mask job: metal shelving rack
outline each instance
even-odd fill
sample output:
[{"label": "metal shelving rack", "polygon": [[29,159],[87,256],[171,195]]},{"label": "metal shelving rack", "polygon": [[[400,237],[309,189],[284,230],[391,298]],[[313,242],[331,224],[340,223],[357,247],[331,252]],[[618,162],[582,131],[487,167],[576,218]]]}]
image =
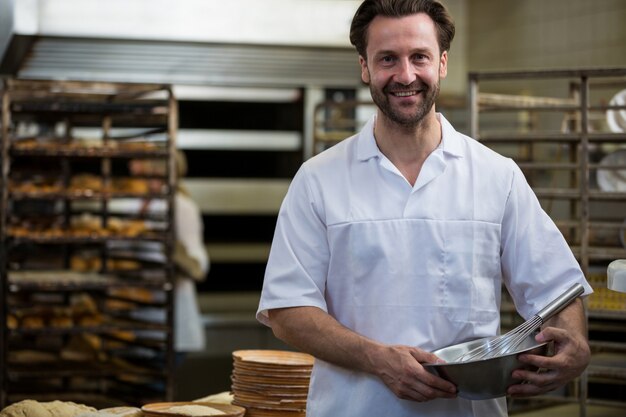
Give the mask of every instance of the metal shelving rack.
[{"label": "metal shelving rack", "polygon": [[[514,72],[475,72],[469,74],[469,135],[481,142],[514,159],[522,169],[542,204],[562,231],[588,279],[597,290],[588,301],[590,340],[594,359],[588,370],[570,394],[580,403],[580,416],[586,415],[586,404],[626,406],[624,402],[595,398],[590,389],[596,382],[626,387],[626,325],[626,300],[616,294],[611,301],[606,299],[606,266],[612,260],[626,257],[624,244],[624,213],[626,209],[626,193],[620,190],[602,190],[597,183],[597,175],[600,170],[625,170],[626,165],[602,163],[603,157],[617,150],[626,148],[626,133],[612,133],[604,123],[606,111],[624,111],[626,106],[608,105],[610,98],[617,92],[626,88],[626,68],[610,69],[554,70]],[[602,364],[601,355],[611,353],[610,362]],[[541,91],[541,96],[529,94],[523,91]]]},{"label": "metal shelving rack", "polygon": [[[173,195],[176,180],[174,151],[177,125],[177,104],[169,86],[164,85],[6,79],[0,87],[2,102],[0,240],[0,344],[0,407],[27,398],[45,400],[69,400],[99,407],[169,400],[173,398],[173,290],[174,268],[172,261],[175,237]],[[162,188],[156,191],[120,189],[117,180],[127,173],[129,160],[159,160],[166,166],[165,173],[137,180],[145,182],[158,181]],[[113,212],[109,205],[119,199],[143,200],[147,198],[164,200],[166,211],[158,217]],[[66,353],[75,337],[88,337],[94,357],[77,359]],[[99,180],[94,187],[71,188],[72,177],[86,171]],[[154,258],[132,249],[148,243],[159,248],[162,256]],[[74,229],[74,220],[87,214],[95,227],[86,231]],[[159,320],[134,317],[133,311],[147,308],[159,311]],[[85,140],[74,135],[79,128],[98,131],[98,137]],[[79,269],[74,261],[84,262],[86,254],[94,255],[95,266]],[[83,303],[81,315],[72,309],[77,298]]]}]

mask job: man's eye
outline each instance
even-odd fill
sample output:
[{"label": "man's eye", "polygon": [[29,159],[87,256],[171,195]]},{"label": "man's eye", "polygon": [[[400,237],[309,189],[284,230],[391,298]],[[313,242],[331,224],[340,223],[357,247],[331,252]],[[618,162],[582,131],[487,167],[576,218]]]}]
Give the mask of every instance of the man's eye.
[{"label": "man's eye", "polygon": [[390,63],[394,61],[394,58],[390,56],[386,56],[382,58],[382,62],[386,63]]}]

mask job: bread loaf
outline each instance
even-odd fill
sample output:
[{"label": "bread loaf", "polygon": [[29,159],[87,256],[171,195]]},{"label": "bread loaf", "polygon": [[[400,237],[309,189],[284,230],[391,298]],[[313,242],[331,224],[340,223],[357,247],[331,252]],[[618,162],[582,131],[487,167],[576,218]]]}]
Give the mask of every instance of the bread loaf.
[{"label": "bread loaf", "polygon": [[47,402],[40,402],[28,399],[12,404],[3,409],[0,413],[0,417],[75,417],[86,412],[95,412],[96,409],[85,405],[72,402],[55,401]]}]

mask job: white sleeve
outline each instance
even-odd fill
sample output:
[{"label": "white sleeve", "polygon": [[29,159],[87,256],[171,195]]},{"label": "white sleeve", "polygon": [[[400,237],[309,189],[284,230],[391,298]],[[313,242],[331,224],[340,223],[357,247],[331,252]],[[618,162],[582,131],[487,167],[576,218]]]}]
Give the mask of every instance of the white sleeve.
[{"label": "white sleeve", "polygon": [[323,211],[318,197],[316,202],[307,178],[306,168],[302,167],[296,175],[281,206],[264,280],[260,304],[256,319],[269,326],[267,311],[276,308],[303,306],[315,306],[327,312],[326,302],[324,296],[329,258],[329,250]]},{"label": "white sleeve", "polygon": [[573,253],[556,225],[543,209],[520,169],[512,162],[514,166],[510,192],[506,205],[502,223],[502,270],[504,281],[515,303],[517,310],[524,318],[528,318],[536,313],[549,302],[577,282],[585,285],[585,296],[593,291],[588,284]]}]

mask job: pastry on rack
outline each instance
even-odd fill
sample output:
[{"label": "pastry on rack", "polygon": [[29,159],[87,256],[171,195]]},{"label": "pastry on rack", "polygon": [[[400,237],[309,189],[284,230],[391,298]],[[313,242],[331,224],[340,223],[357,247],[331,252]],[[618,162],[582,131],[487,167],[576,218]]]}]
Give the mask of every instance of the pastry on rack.
[{"label": "pastry on rack", "polygon": [[12,141],[12,146],[14,149],[25,150],[37,148],[39,146],[39,142],[38,139],[33,137],[34,138],[29,138],[19,139]]},{"label": "pastry on rack", "polygon": [[68,191],[75,193],[83,194],[93,192],[101,192],[103,189],[103,180],[101,176],[97,176],[92,174],[77,174],[72,177],[69,184]]},{"label": "pastry on rack", "polygon": [[8,359],[9,363],[14,364],[23,364],[30,365],[44,363],[53,363],[57,362],[59,358],[57,354],[47,351],[43,350],[27,349],[22,349],[18,350],[11,350],[8,354]]},{"label": "pastry on rack", "polygon": [[153,291],[149,289],[145,288],[131,287],[118,287],[116,288],[111,288],[108,293],[111,296],[122,298],[130,301],[134,301],[142,303],[151,303],[155,301],[155,296]]},{"label": "pastry on rack", "polygon": [[125,224],[123,231],[123,236],[134,237],[139,236],[147,231],[146,223],[142,220],[128,220]]},{"label": "pastry on rack", "polygon": [[111,191],[113,192],[133,194],[142,195],[148,194],[150,190],[148,182],[144,179],[132,178],[114,178],[112,181]]},{"label": "pastry on rack", "polygon": [[93,237],[102,235],[103,228],[102,225],[102,218],[88,213],[84,213],[80,215],[72,217],[68,233],[75,237]]},{"label": "pastry on rack", "polygon": [[26,329],[41,329],[45,327],[45,323],[44,319],[41,315],[35,314],[27,314],[22,317],[20,321],[20,327]]},{"label": "pastry on rack", "polygon": [[155,301],[154,293],[151,289],[132,287],[119,287],[117,288],[111,288],[108,293],[111,299],[107,299],[105,305],[108,310],[123,311],[127,311],[135,309],[137,307],[137,303],[151,303]]},{"label": "pastry on rack", "polygon": [[59,328],[71,328],[74,323],[71,315],[71,311],[67,308],[59,307],[54,309],[52,315],[49,319],[49,323],[50,327]]},{"label": "pastry on rack", "polygon": [[66,143],[63,143],[65,139],[60,138],[56,137],[32,137],[28,138],[15,139],[12,143],[12,148],[19,150],[35,150],[33,149],[52,151],[57,150],[61,148],[61,146],[66,146]]},{"label": "pastry on rack", "polygon": [[102,350],[102,342],[99,336],[91,334],[81,334],[79,335],[74,335],[70,338],[68,343],[61,349],[60,354],[61,358],[70,361],[102,361],[106,359],[106,355]]},{"label": "pastry on rack", "polygon": [[82,272],[86,272],[97,271],[97,268],[93,267],[92,260],[99,259],[94,256],[87,257],[83,255],[73,255],[70,259],[70,267],[73,271]]},{"label": "pastry on rack", "polygon": [[61,227],[56,225],[34,224],[27,222],[20,222],[22,223],[12,224],[7,227],[7,234],[12,237],[17,238],[46,238],[46,239],[62,237],[66,235],[65,231]]},{"label": "pastry on rack", "polygon": [[16,316],[12,314],[8,314],[7,317],[7,328],[10,329],[17,329],[19,326],[19,322],[17,316]]},{"label": "pastry on rack", "polygon": [[7,229],[7,234],[15,238],[22,238],[27,237],[31,234],[30,233],[29,229],[21,225],[10,225]]},{"label": "pastry on rack", "polygon": [[118,149],[129,152],[132,151],[148,151],[157,149],[157,145],[155,143],[146,141],[136,141],[118,142]]},{"label": "pastry on rack", "polygon": [[9,186],[9,192],[13,193],[34,194],[49,194],[60,193],[62,189],[60,183],[50,179],[32,179],[25,181],[10,181]]},{"label": "pastry on rack", "polygon": [[47,239],[61,238],[65,236],[66,234],[64,229],[58,226],[55,226],[50,228],[41,230],[35,231],[35,236],[38,237],[49,238]]},{"label": "pastry on rack", "polygon": [[132,271],[137,270],[141,268],[141,263],[135,260],[125,259],[110,259],[108,264],[108,269],[114,271]]},{"label": "pastry on rack", "polygon": [[[137,237],[144,234],[150,230],[144,220],[138,219],[124,219],[113,217],[108,219],[106,227],[103,227],[103,218],[89,213],[84,213],[80,215],[72,217],[69,229],[63,226],[50,221],[46,222],[23,221],[11,223],[7,228],[7,234],[15,238],[42,238],[46,239],[65,238],[88,238],[121,237],[126,238],[131,237]],[[99,269],[80,264],[79,260],[71,268],[78,271]]]},{"label": "pastry on rack", "polygon": [[99,314],[95,314],[91,315],[84,315],[78,320],[78,324],[81,326],[88,327],[97,326],[101,325],[104,321],[104,319],[103,315]]},{"label": "pastry on rack", "polygon": [[75,294],[71,300],[70,306],[74,323],[80,326],[88,327],[101,325],[104,321],[104,316],[101,314],[95,301],[89,294],[83,293]]},{"label": "pastry on rack", "polygon": [[97,305],[95,301],[89,294],[85,293],[80,293],[74,295],[71,300],[71,305],[74,313],[97,313],[98,311]]}]

